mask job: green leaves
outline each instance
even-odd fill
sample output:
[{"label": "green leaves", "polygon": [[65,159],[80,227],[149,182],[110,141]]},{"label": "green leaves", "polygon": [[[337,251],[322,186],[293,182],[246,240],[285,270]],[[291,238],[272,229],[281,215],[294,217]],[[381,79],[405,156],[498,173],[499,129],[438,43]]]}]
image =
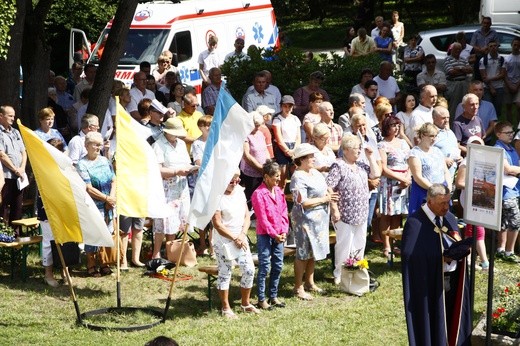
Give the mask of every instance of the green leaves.
[{"label": "green leaves", "polygon": [[11,26],[14,24],[16,12],[16,0],[5,0],[0,3],[0,59],[4,59],[7,54],[11,37],[9,34]]}]

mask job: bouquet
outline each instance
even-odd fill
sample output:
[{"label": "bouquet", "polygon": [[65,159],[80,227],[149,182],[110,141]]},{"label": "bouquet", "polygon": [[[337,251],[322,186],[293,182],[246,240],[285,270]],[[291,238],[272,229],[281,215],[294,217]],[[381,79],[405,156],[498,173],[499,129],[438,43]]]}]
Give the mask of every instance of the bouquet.
[{"label": "bouquet", "polygon": [[359,249],[355,254],[351,254],[345,261],[344,260],[343,267],[350,270],[364,269],[368,269],[369,267],[368,262],[365,258],[361,258],[358,256],[359,252]]}]

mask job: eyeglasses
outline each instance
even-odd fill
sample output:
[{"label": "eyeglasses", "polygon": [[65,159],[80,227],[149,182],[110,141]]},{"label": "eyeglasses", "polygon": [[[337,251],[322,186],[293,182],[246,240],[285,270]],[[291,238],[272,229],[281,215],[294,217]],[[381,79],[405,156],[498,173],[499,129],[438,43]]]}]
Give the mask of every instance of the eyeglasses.
[{"label": "eyeglasses", "polygon": [[505,132],[500,132],[507,135],[512,135],[516,132],[514,131],[503,131]]},{"label": "eyeglasses", "polygon": [[393,114],[393,112],[391,112],[383,114],[387,117],[394,115]]}]

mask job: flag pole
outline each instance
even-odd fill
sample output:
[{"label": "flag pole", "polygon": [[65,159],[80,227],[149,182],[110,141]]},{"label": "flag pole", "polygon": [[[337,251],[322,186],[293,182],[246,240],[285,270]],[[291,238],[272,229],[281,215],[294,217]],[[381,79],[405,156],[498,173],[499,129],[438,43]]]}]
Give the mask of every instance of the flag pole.
[{"label": "flag pole", "polygon": [[189,224],[187,223],[186,223],[182,238],[181,246],[179,256],[175,265],[174,275],[170,286],[169,293],[167,298],[162,320],[163,324],[166,320],[166,318],[170,305],[174,287],[176,282],[178,270],[180,266],[181,260],[183,258],[183,254],[184,246],[187,240],[187,236]]},{"label": "flag pole", "polygon": [[57,246],[56,246],[61,263],[62,265],[64,275],[65,273],[65,278],[68,284],[70,293],[75,309],[77,315],[77,319],[78,323],[82,323],[81,313],[80,310],[78,302],[72,285],[72,281],[62,253],[61,248],[61,244],[56,243]]},{"label": "flag pole", "polygon": [[[120,270],[120,265],[121,257],[120,244],[121,240],[120,237],[119,220],[119,216],[117,212],[117,207],[115,210],[113,223],[114,225],[114,232],[116,235],[116,240],[115,244],[116,248],[116,267],[117,271],[116,274],[116,292],[117,308],[121,308],[121,293]],[[117,188],[117,182],[116,184],[116,190]]]}]

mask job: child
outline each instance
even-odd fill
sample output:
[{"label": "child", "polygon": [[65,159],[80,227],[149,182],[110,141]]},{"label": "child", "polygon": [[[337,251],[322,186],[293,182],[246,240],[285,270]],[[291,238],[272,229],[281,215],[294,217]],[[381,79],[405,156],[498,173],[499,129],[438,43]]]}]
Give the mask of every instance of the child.
[{"label": "child", "polygon": [[[208,115],[200,117],[196,124],[202,133],[202,135],[193,142],[191,146],[191,154],[194,164],[200,167],[202,163],[202,159],[212,120],[212,116]],[[213,253],[211,247],[209,253],[207,249],[206,238],[207,229],[199,231],[199,248],[196,254],[201,255]],[[194,181],[193,183],[195,183],[197,176],[195,172],[193,175]],[[211,245],[211,238],[209,241]]]}]

